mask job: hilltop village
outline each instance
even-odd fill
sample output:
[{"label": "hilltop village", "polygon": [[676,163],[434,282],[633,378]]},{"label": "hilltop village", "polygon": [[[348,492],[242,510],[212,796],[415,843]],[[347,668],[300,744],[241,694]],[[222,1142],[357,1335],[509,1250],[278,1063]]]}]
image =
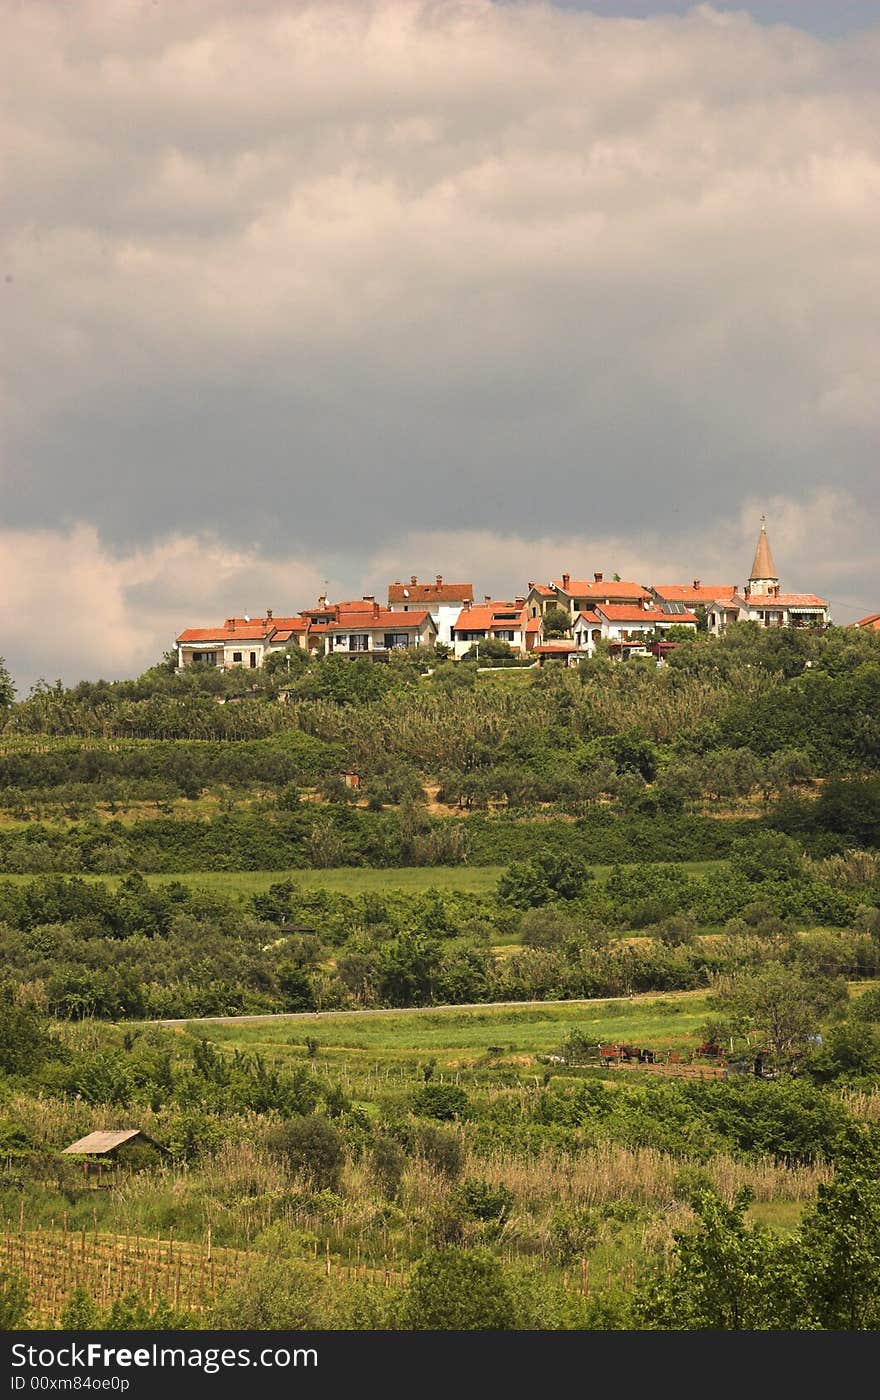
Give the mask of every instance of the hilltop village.
[{"label": "hilltop village", "polygon": [[592,656],[601,642],[615,658],[651,654],[660,662],[683,635],[702,629],[718,636],[736,621],[753,621],[764,627],[823,627],[829,622],[829,603],[813,593],[783,592],[763,520],[747,584],[741,588],[732,583],[678,583],[647,586],[595,571],[589,579],[565,573],[545,584],[529,581],[525,591],[508,600],[476,599],[471,582],[448,582],[440,575],[425,583],[416,576],[389,584],[385,604],[372,595],[333,603],[326,595],[294,615],[232,616],[219,625],[184,629],[175,640],[179,671],[197,663],[221,668],[260,668],[269,655],[295,646],[317,654],[384,660],[395,649],[439,647],[454,660],[509,655],[571,665]]}]

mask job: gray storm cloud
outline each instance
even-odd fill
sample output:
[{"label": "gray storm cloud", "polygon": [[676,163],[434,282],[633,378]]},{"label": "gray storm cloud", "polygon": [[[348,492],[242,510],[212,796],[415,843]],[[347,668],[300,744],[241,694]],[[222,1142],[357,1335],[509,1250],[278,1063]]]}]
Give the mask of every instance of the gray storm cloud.
[{"label": "gray storm cloud", "polygon": [[[398,557],[412,541],[443,571],[441,548],[509,558],[576,542],[617,541],[637,559],[656,546],[672,562],[706,541],[737,546],[742,508],[771,499],[808,519],[833,489],[842,523],[877,509],[880,334],[880,29],[836,43],[709,9],[636,23],[530,4],[438,3],[46,4],[31,0],[4,15],[2,130],[5,152],[0,280],[5,336],[0,376],[2,525],[5,548],[22,563],[15,594],[22,619],[35,618],[44,593],[32,541],[76,539],[119,606],[116,674],[168,643],[163,630],[184,605],[232,608],[252,585],[338,578],[343,589],[369,585],[378,560],[393,576],[423,563]],[[820,567],[860,603],[875,574],[872,534],[853,524],[846,561],[820,563],[814,543],[791,540],[799,570]],[[190,592],[179,563],[179,602],[166,605],[146,562],[180,549],[206,551],[193,573],[213,569],[210,598]],[[48,669],[21,642],[22,671]],[[124,560],[146,570],[135,591]]]}]

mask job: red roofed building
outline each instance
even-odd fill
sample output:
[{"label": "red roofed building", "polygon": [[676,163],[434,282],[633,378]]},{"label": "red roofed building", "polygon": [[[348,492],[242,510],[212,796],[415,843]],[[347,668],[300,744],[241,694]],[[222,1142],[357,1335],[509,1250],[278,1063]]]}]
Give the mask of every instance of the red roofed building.
[{"label": "red roofed building", "polygon": [[430,612],[424,608],[404,613],[381,607],[375,600],[370,599],[368,608],[338,604],[336,619],[327,624],[327,653],[352,657],[367,656],[384,659],[391,651],[424,646],[433,646],[437,637],[436,625]]},{"label": "red roofed building", "polygon": [[880,631],[880,611],[862,619],[852,625],[869,630]]},{"label": "red roofed building", "polygon": [[650,591],[656,602],[680,602],[691,608],[701,605],[705,606],[713,602],[732,598],[737,590],[734,584],[705,585],[699,579],[694,579],[692,584],[654,585]]},{"label": "red roofed building", "polygon": [[452,643],[452,629],[461,610],[473,602],[473,588],[471,583],[445,583],[442,575],[436,575],[434,582],[420,583],[414,574],[407,585],[399,581],[388,585],[388,608],[396,612],[403,612],[426,609],[430,612],[437,629],[437,640],[447,645]]},{"label": "red roofed building", "polygon": [[829,620],[829,609],[827,601],[812,593],[785,593],[781,591],[766,531],[765,522],[762,518],[750,576],[745,588],[729,597],[720,597],[707,605],[707,621],[710,632],[719,635],[732,621],[752,621],[764,627],[794,627],[825,626]]},{"label": "red roofed building", "polygon": [[239,666],[248,669],[258,669],[263,663],[276,626],[270,610],[266,617],[257,618],[243,617],[229,617],[222,625],[211,628],[186,628],[176,639],[178,655],[178,669],[183,670],[194,664],[204,664],[226,669]]},{"label": "red roofed building", "polygon": [[539,635],[537,628],[531,627],[525,597],[510,601],[502,601],[487,599],[481,604],[474,604],[461,610],[452,629],[454,655],[458,660],[482,640],[505,641],[512,649],[523,654],[534,647]]}]

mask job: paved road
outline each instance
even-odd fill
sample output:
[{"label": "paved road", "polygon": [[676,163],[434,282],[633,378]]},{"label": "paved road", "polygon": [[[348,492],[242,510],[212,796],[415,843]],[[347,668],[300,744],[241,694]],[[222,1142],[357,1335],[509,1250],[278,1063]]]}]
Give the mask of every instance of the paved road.
[{"label": "paved road", "polygon": [[635,1003],[648,1003],[673,996],[680,997],[705,995],[705,989],[694,992],[659,992],[640,994],[628,998],[623,996],[588,999],[538,1000],[436,1005],[398,1008],[394,1007],[350,1010],[314,1011],[294,1013],[270,1013],[166,1019],[136,1023],[159,1025],[164,1027],[183,1026],[193,1024],[231,1024],[298,1021],[308,1022],[340,1018],[420,1014],[441,1012],[486,1011],[497,1009],[523,1009],[561,1006],[575,1008],[593,1006],[626,1000]]}]

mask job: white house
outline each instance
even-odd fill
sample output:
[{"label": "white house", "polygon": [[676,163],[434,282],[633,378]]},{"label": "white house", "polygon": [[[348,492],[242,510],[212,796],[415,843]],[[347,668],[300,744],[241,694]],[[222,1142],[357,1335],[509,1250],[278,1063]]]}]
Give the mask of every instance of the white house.
[{"label": "white house", "polygon": [[346,604],[339,604],[335,619],[326,625],[327,653],[335,655],[386,657],[391,651],[424,646],[433,646],[437,638],[436,623],[427,608],[400,613],[380,606],[373,600],[369,609],[358,607],[346,611]]},{"label": "white house", "polygon": [[473,602],[473,588],[471,583],[444,583],[442,575],[437,575],[434,583],[420,583],[414,574],[407,585],[399,581],[388,585],[388,609],[397,612],[417,611],[424,608],[430,612],[437,629],[437,640],[447,645],[452,645],[452,630],[462,609]]},{"label": "white house", "polygon": [[271,612],[267,618],[228,618],[221,626],[210,628],[192,628],[184,630],[176,639],[178,658],[178,670],[183,671],[195,662],[225,669],[240,667],[247,669],[256,669],[262,666],[275,625]]}]

